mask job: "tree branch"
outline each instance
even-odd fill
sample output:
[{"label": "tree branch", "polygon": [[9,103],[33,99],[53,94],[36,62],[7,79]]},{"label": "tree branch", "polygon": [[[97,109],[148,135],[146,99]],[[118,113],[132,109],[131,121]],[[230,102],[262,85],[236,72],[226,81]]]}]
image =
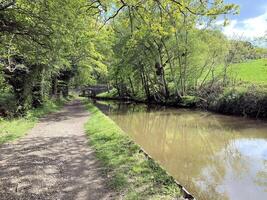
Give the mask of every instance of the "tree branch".
[{"label": "tree branch", "polygon": [[9,1],[6,1],[0,2],[0,11],[2,11],[10,7],[11,6],[15,5],[16,1],[17,0],[13,0]]}]

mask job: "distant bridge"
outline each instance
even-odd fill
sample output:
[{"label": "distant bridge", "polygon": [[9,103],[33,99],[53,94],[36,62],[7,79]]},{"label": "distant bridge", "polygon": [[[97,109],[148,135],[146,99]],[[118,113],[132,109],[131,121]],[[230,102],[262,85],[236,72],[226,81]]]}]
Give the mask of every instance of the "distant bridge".
[{"label": "distant bridge", "polygon": [[82,90],[82,96],[87,97],[96,97],[98,94],[109,91],[111,88],[109,86],[105,85],[94,85],[92,86],[84,87]]}]

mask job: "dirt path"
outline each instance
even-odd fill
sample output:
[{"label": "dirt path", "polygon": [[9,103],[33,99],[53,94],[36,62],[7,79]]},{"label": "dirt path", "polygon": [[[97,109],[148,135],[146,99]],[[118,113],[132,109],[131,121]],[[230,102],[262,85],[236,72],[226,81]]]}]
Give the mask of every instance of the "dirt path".
[{"label": "dirt path", "polygon": [[26,137],[16,142],[0,146],[0,200],[34,200],[38,199],[65,200],[95,200],[114,199],[113,194],[107,189],[99,164],[96,160],[92,149],[88,146],[83,127],[89,115],[79,101],[75,101],[65,106],[61,112],[52,114],[41,120],[30,132]]}]

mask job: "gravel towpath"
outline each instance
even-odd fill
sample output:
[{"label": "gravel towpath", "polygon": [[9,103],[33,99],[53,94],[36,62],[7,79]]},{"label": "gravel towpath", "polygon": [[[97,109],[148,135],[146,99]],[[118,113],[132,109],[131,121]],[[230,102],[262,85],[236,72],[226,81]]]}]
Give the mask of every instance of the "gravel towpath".
[{"label": "gravel towpath", "polygon": [[29,133],[27,136],[17,141],[0,146],[0,200],[84,200],[106,200],[115,199],[115,195],[107,188],[105,178],[101,171],[101,166],[96,159],[93,151],[90,147],[84,131],[84,123],[89,119],[89,114],[79,100],[69,103],[59,112],[51,114],[42,119]]}]

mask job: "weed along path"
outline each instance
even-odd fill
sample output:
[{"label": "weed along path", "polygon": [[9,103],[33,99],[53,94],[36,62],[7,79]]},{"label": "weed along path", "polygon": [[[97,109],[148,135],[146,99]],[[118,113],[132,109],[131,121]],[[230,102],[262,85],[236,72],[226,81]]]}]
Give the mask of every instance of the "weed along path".
[{"label": "weed along path", "polygon": [[25,199],[29,200],[42,199],[56,200],[60,199],[69,200],[94,200],[115,199],[114,195],[106,186],[101,170],[100,166],[95,157],[93,151],[87,144],[88,141],[84,132],[84,124],[90,115],[79,101],[74,101],[65,106],[60,112],[49,115],[41,120],[29,133],[26,137],[15,142],[6,144],[0,146],[0,200],[7,200]]}]

